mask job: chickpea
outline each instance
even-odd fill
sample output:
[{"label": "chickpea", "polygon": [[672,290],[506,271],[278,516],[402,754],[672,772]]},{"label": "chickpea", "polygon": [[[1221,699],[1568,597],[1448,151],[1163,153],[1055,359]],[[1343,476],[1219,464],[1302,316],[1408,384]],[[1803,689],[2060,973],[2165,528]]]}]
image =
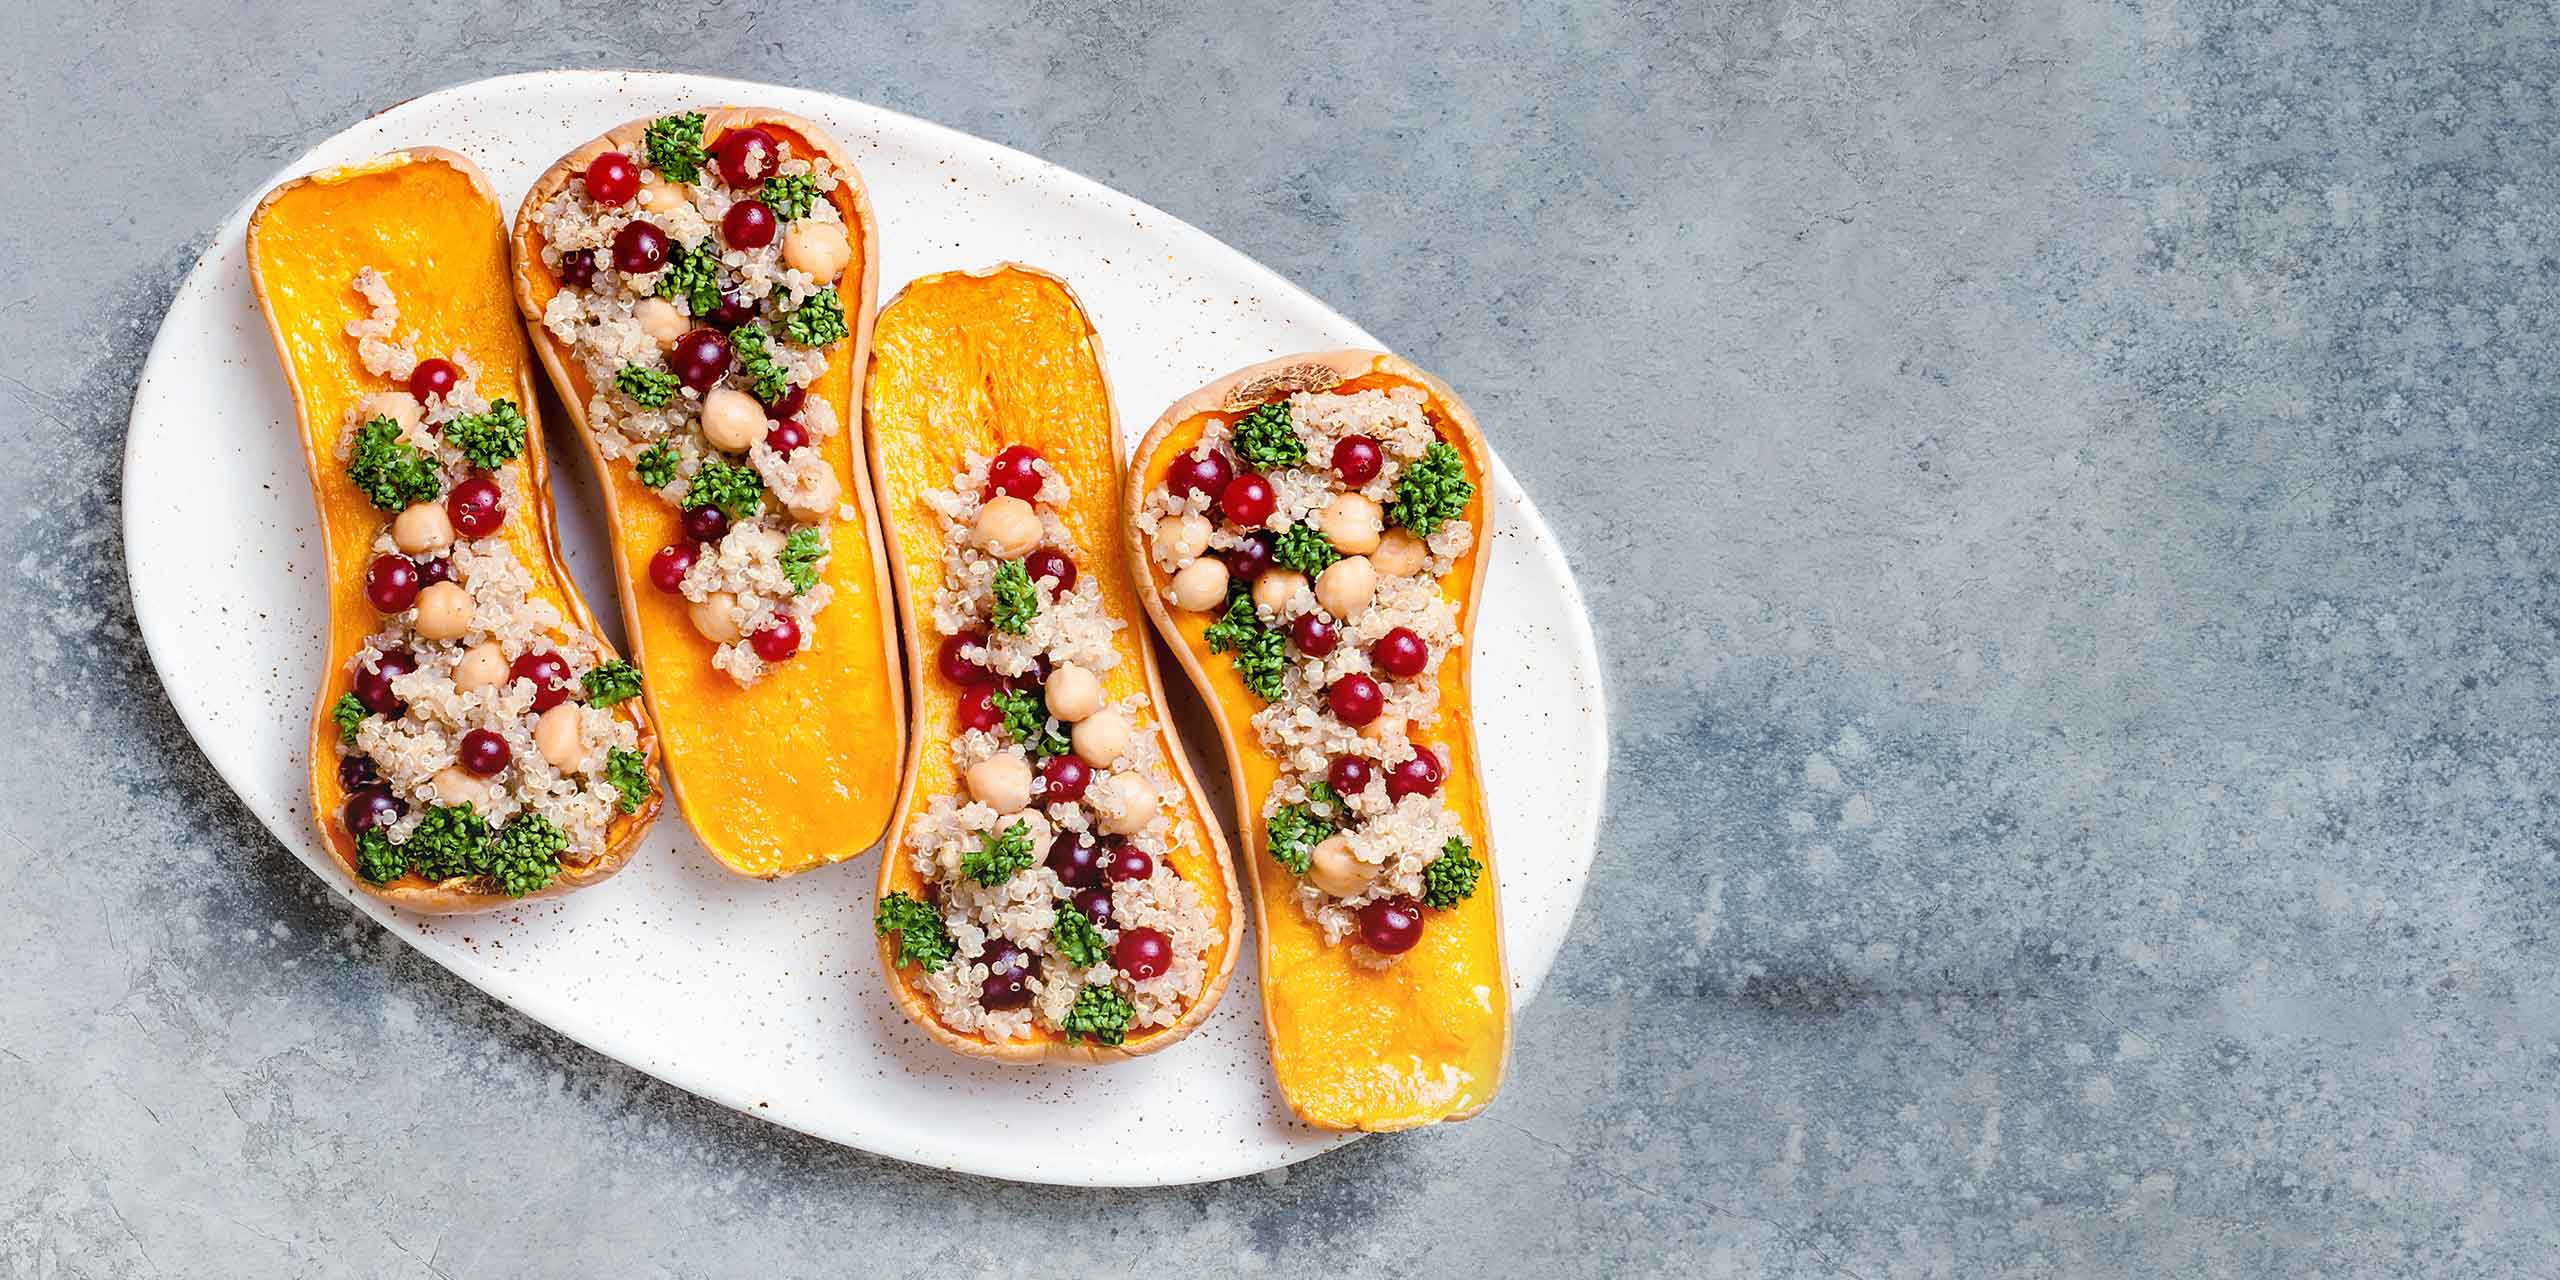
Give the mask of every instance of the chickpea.
[{"label": "chickpea", "polygon": [[429,640],[450,640],[459,638],[469,628],[472,612],[472,603],[468,594],[460,585],[450,582],[438,582],[430,585],[420,592],[415,603],[415,629],[418,635]]},{"label": "chickpea", "polygon": [[838,224],[801,219],[791,223],[783,235],[781,255],[786,268],[803,271],[822,284],[831,284],[843,274],[851,259],[851,249],[845,228]]},{"label": "chickpea", "polygon": [[1155,818],[1160,807],[1160,800],[1152,785],[1135,772],[1120,772],[1107,777],[1097,784],[1103,795],[1094,803],[1100,815],[1100,827],[1106,834],[1128,836],[1144,830]]},{"label": "chickpea", "polygon": [[644,299],[635,306],[634,317],[646,334],[663,350],[672,347],[689,329],[691,321],[668,300],[652,296]]},{"label": "chickpea", "polygon": [[1256,576],[1251,589],[1252,598],[1257,606],[1285,617],[1299,591],[1308,585],[1305,575],[1295,570],[1283,568],[1271,568]]},{"label": "chickpea", "polygon": [[1208,520],[1202,515],[1191,513],[1160,523],[1154,537],[1154,548],[1157,561],[1177,563],[1197,557],[1207,550],[1212,529]]},{"label": "chickpea", "polygon": [[359,423],[377,417],[389,417],[399,426],[404,437],[414,438],[418,435],[422,419],[422,405],[416,397],[404,390],[377,392],[363,397],[356,406]]},{"label": "chickpea", "polygon": [[1005,559],[1019,558],[1038,546],[1043,535],[1042,522],[1029,503],[1009,495],[1000,495],[984,503],[975,521],[973,532],[980,547],[992,555]]},{"label": "chickpea", "polygon": [[1031,796],[1032,770],[1021,753],[1009,751],[972,765],[965,776],[970,796],[1003,814],[1017,813],[1029,805]]},{"label": "chickpea", "polygon": [[428,500],[409,505],[395,519],[392,526],[392,537],[399,550],[411,556],[441,554],[453,545],[455,530],[442,500]]},{"label": "chickpea", "polygon": [[1408,732],[1408,721],[1403,714],[1390,710],[1383,712],[1358,730],[1359,736],[1372,743],[1386,743],[1405,740]]},{"label": "chickpea", "polygon": [[1385,532],[1370,556],[1372,566],[1379,574],[1390,577],[1411,576],[1424,570],[1428,553],[1425,542],[1407,529],[1398,528]]},{"label": "chickpea", "polygon": [[690,606],[688,613],[690,622],[698,633],[717,644],[731,643],[739,639],[743,633],[735,615],[737,604],[734,595],[728,592],[711,592],[702,600]]},{"label": "chickpea", "polygon": [[581,713],[578,704],[565,702],[547,709],[537,718],[533,736],[539,755],[556,768],[567,772],[583,760],[586,754],[582,736]]},{"label": "chickpea", "polygon": [[1103,693],[1100,682],[1094,674],[1077,665],[1066,664],[1055,667],[1044,687],[1049,713],[1063,723],[1073,724],[1085,720],[1100,711],[1103,705]]},{"label": "chickpea", "polygon": [[1173,576],[1169,595],[1177,607],[1190,611],[1207,611],[1219,608],[1225,599],[1229,583],[1229,572],[1224,562],[1213,557],[1203,557],[1193,560]]},{"label": "chickpea", "polygon": [[509,665],[500,646],[495,641],[484,641],[466,651],[458,662],[453,677],[456,687],[465,692],[478,692],[497,688],[508,679]]},{"label": "chickpea", "polygon": [[1126,718],[1118,710],[1099,710],[1075,724],[1070,735],[1071,744],[1077,756],[1095,769],[1108,767],[1129,753],[1132,732]]},{"label": "chickpea", "polygon": [[691,204],[691,194],[689,188],[682,184],[670,183],[644,174],[639,200],[643,208],[652,212],[665,213]]},{"label": "chickpea", "polygon": [[429,784],[434,790],[439,803],[449,805],[468,805],[485,814],[490,806],[490,789],[487,783],[469,773],[458,765],[443,768],[431,778]]},{"label": "chickpea", "polygon": [[706,439],[715,448],[742,453],[764,440],[770,429],[770,423],[762,406],[747,392],[724,386],[712,388],[705,396],[699,420]]},{"label": "chickpea", "polygon": [[1325,838],[1310,852],[1308,878],[1319,890],[1336,897],[1352,897],[1368,889],[1375,879],[1378,869],[1355,858],[1347,840],[1338,834]]},{"label": "chickpea", "polygon": [[1351,555],[1330,565],[1318,577],[1315,588],[1318,603],[1337,618],[1346,620],[1368,606],[1375,593],[1376,575],[1365,555]]},{"label": "chickpea", "polygon": [[1368,555],[1380,546],[1383,524],[1383,510],[1374,500],[1355,492],[1345,492],[1335,496],[1315,517],[1315,526],[1336,549],[1346,555]]}]

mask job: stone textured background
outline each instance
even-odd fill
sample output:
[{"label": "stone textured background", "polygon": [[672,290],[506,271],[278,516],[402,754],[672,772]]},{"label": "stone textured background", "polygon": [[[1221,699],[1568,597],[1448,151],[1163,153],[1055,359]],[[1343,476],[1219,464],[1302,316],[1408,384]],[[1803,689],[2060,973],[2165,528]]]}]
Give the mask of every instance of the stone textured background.
[{"label": "stone textured background", "polygon": [[[2560,20],[2533,4],[1821,3],[1595,7],[1408,2],[1367,14],[1136,4],[715,4],[18,1],[0,10],[0,166],[20,181],[0,234],[0,636],[0,1095],[0,1275],[759,1276],[828,1271],[1116,1273],[1903,1275],[2549,1274],[2560,1081],[2554,930],[2554,330]],[[1572,947],[1520,1027],[1514,1081],[1480,1122],[1362,1144],[1279,1175],[1161,1193],[1077,1193],[936,1176],[813,1142],[682,1096],[519,1020],[339,908],[232,800],[169,711],[134,637],[116,532],[122,421],[159,310],[217,220],[278,165],[363,113],[452,81],[555,64],[657,65],[780,80],[867,98],[1042,154],[1175,212],[1273,265],[1462,388],[1568,541],[1607,648],[1620,735],[1610,823]]]}]

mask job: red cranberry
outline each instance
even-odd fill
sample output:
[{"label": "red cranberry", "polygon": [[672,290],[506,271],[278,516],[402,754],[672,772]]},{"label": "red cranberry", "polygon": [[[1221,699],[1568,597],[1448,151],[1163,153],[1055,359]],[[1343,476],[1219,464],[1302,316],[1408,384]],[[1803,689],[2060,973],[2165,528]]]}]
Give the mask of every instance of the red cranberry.
[{"label": "red cranberry", "polygon": [[1331,760],[1327,773],[1327,783],[1337,793],[1347,798],[1357,795],[1366,790],[1372,779],[1374,769],[1366,758],[1354,755],[1342,755]]},{"label": "red cranberry", "polygon": [[599,263],[594,250],[564,253],[559,268],[559,277],[565,287],[578,289],[586,289],[592,286],[599,269]]},{"label": "red cranberry", "polygon": [[990,498],[999,494],[1007,494],[1027,502],[1036,500],[1044,480],[1034,465],[1039,459],[1037,452],[1027,446],[1016,444],[1001,450],[990,463],[987,482],[982,490],[982,497]]},{"label": "red cranberry", "polygon": [[1232,580],[1241,584],[1248,584],[1276,564],[1276,535],[1268,531],[1255,531],[1245,535],[1237,545],[1223,552],[1222,556],[1229,569]]},{"label": "red cranberry", "polygon": [[532,710],[536,712],[548,710],[566,700],[573,687],[568,663],[559,653],[529,651],[512,662],[509,671],[510,680],[525,679],[533,682],[535,690]]},{"label": "red cranberry", "polygon": [[697,328],[680,337],[670,352],[669,361],[672,370],[684,384],[698,391],[704,391],[715,385],[728,370],[732,361],[732,347],[726,336],[712,328]]},{"label": "red cranberry", "polygon": [[359,700],[373,713],[395,718],[405,714],[406,704],[392,691],[392,681],[415,670],[415,660],[407,649],[395,649],[381,654],[372,666],[358,672],[352,683]]},{"label": "red cranberry", "polygon": [[1090,768],[1080,759],[1070,753],[1051,757],[1040,766],[1044,803],[1072,802],[1084,797],[1090,782]]},{"label": "red cranberry", "polygon": [[1419,940],[1423,931],[1423,918],[1420,905],[1410,898],[1385,898],[1366,903],[1357,911],[1361,940],[1373,950],[1385,954],[1400,954],[1411,949]]},{"label": "red cranberry", "polygon": [[961,650],[968,646],[984,647],[987,636],[981,631],[969,630],[946,637],[941,643],[937,652],[937,668],[945,679],[961,686],[993,685],[996,678],[993,672],[980,663],[962,655]]},{"label": "red cranberry", "polygon": [[1006,1010],[1027,1007],[1034,997],[1029,982],[1040,974],[1041,966],[1037,956],[1006,940],[991,939],[979,959],[990,971],[982,989],[982,1003],[991,1010]]},{"label": "red cranberry", "polygon": [[1172,959],[1170,941],[1166,934],[1156,929],[1140,927],[1125,930],[1114,946],[1112,954],[1113,965],[1137,982],[1161,976],[1169,967]]},{"label": "red cranberry", "polygon": [[1370,651],[1371,660],[1380,669],[1394,676],[1409,677],[1421,674],[1428,662],[1429,649],[1419,636],[1408,628],[1398,627],[1389,631],[1372,644]]},{"label": "red cranberry", "polygon": [[1249,528],[1260,525],[1271,516],[1276,507],[1276,493],[1268,480],[1256,473],[1245,473],[1234,478],[1223,489],[1219,504],[1227,518],[1235,524]]},{"label": "red cranberry", "polygon": [[1344,723],[1356,728],[1368,724],[1380,714],[1383,706],[1382,694],[1375,681],[1364,675],[1354,673],[1343,677],[1332,684],[1327,691],[1328,704],[1334,715]]},{"label": "red cranberry", "polygon": [[776,617],[768,626],[753,633],[750,639],[754,652],[766,662],[781,662],[797,654],[801,640],[801,632],[796,622],[788,617]]},{"label": "red cranberry", "polygon": [[808,444],[809,437],[805,426],[797,419],[786,418],[773,423],[767,434],[766,443],[779,455],[787,456]]},{"label": "red cranberry", "polygon": [[449,396],[458,384],[460,372],[457,366],[446,360],[432,358],[418,362],[409,378],[408,389],[413,396],[423,403],[431,396]]},{"label": "red cranberry", "polygon": [[[731,187],[744,188],[757,184],[774,172],[780,161],[778,145],[772,134],[760,127],[748,126],[731,130],[720,137],[709,150],[725,182]],[[745,204],[761,204],[753,201],[741,201]]]},{"label": "red cranberry", "polygon": [[731,248],[750,250],[766,247],[776,238],[777,222],[771,210],[759,200],[745,199],[734,203],[722,219],[722,236]]},{"label": "red cranberry", "polygon": [[441,556],[415,562],[421,588],[438,583],[454,581],[454,572],[450,557]]},{"label": "red cranberry", "polygon": [[358,834],[392,824],[404,813],[405,807],[386,787],[368,786],[352,792],[347,798],[342,811],[343,821],[350,832]]},{"label": "red cranberry", "polygon": [[1085,888],[1101,884],[1103,877],[1103,863],[1101,853],[1089,838],[1072,831],[1063,831],[1053,841],[1047,854],[1046,865],[1069,888]]},{"label": "red cranberry", "polygon": [[512,752],[504,738],[496,732],[482,728],[468,731],[460,741],[458,751],[459,763],[472,773],[484,777],[495,775],[511,762]]},{"label": "red cranberry", "polygon": [[1198,493],[1205,494],[1214,499],[1223,492],[1233,475],[1233,468],[1224,454],[1213,452],[1203,458],[1187,452],[1176,457],[1168,472],[1167,483],[1171,492],[1178,497]]},{"label": "red cranberry", "polygon": [[730,519],[724,510],[716,506],[706,505],[685,510],[679,520],[684,536],[698,543],[711,544],[720,542],[730,530]]},{"label": "red cranberry", "polygon": [[1340,642],[1338,624],[1310,612],[1301,615],[1291,623],[1291,640],[1301,653],[1314,657],[1322,657],[1332,652]]},{"label": "red cranberry", "polygon": [[653,587],[666,594],[677,595],[681,593],[682,581],[697,560],[696,545],[689,542],[679,542],[662,547],[651,559],[648,570],[649,579]]},{"label": "red cranberry", "polygon": [[1374,439],[1361,435],[1351,435],[1337,442],[1332,453],[1331,464],[1338,478],[1347,486],[1357,488],[1374,479],[1381,470],[1383,459],[1382,451]]},{"label": "red cranberry", "polygon": [[1109,927],[1113,918],[1112,896],[1107,888],[1098,885],[1078,891],[1071,899],[1071,905],[1097,926]]},{"label": "red cranberry", "polygon": [[630,275],[656,271],[665,264],[669,246],[667,237],[661,229],[646,220],[636,220],[626,224],[616,235],[613,246],[613,262],[618,269]]},{"label": "red cranberry", "polygon": [[1410,795],[1430,795],[1438,792],[1445,775],[1444,768],[1437,756],[1428,748],[1415,743],[1414,756],[1388,769],[1387,789],[1390,799],[1400,799]]},{"label": "red cranberry", "polygon": [[1025,561],[1025,570],[1034,583],[1046,579],[1055,579],[1054,590],[1063,597],[1075,584],[1077,571],[1073,560],[1063,552],[1048,547],[1031,552]]},{"label": "red cranberry", "polygon": [[608,151],[591,160],[584,173],[584,183],[588,196],[601,205],[618,206],[626,203],[636,196],[641,182],[638,167],[626,153]]},{"label": "red cranberry", "polygon": [[487,473],[475,472],[456,484],[446,500],[448,518],[457,532],[468,538],[481,538],[496,532],[505,519],[500,486]]},{"label": "red cranberry", "polygon": [[1106,844],[1105,876],[1112,882],[1146,880],[1154,871],[1153,857],[1124,837],[1112,837]]},{"label": "red cranberry", "polygon": [[381,613],[397,613],[413,607],[422,585],[416,565],[406,557],[396,554],[384,554],[374,558],[368,566],[365,578],[365,593],[370,604]]},{"label": "red cranberry", "polygon": [[733,330],[756,318],[756,304],[737,291],[731,290],[723,293],[719,302],[704,318],[710,325],[721,330]]},{"label": "red cranberry", "polygon": [[808,391],[807,385],[792,386],[768,408],[768,416],[776,420],[796,418],[804,407]]},{"label": "red cranberry", "polygon": [[990,685],[969,688],[961,695],[958,706],[958,722],[963,731],[973,730],[992,733],[998,730],[1003,722],[1002,712],[994,703],[995,688]]},{"label": "red cranberry", "polygon": [[369,757],[358,755],[349,755],[341,758],[336,775],[342,787],[350,791],[379,782],[379,770]]}]

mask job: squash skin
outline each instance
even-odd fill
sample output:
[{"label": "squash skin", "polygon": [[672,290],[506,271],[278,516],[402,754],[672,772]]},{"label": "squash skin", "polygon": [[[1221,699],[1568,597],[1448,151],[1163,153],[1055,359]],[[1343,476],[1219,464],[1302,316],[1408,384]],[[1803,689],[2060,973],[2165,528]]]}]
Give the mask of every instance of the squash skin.
[{"label": "squash skin", "polygon": [[1042,1026],[1031,1040],[999,1043],[949,1029],[897,960],[892,939],[878,940],[882,969],[900,1009],[935,1042],[964,1055],[1012,1062],[1095,1063],[1130,1058],[1164,1049],[1204,1023],[1224,993],[1241,946],[1242,905],[1227,843],[1173,732],[1154,651],[1137,625],[1138,581],[1127,576],[1117,502],[1122,485],[1120,438],[1096,334],[1070,287],[1051,274],[1008,262],[982,271],[940,273],[911,282],[881,313],[864,423],[899,578],[915,718],[904,791],[881,864],[877,893],[922,892],[923,880],[902,851],[912,814],[962,786],[945,749],[956,721],[958,693],[929,658],[939,639],[927,635],[932,596],[942,580],[943,529],[918,495],[947,487],[969,450],[990,456],[1008,444],[1029,444],[1067,478],[1072,502],[1058,513],[1075,534],[1078,573],[1100,583],[1109,611],[1128,625],[1116,634],[1122,660],[1103,680],[1107,697],[1146,692],[1167,768],[1184,793],[1184,817],[1205,844],[1177,851],[1173,865],[1215,915],[1220,939],[1207,956],[1202,988],[1176,1024],[1129,1036],[1119,1047],[1072,1041]]},{"label": "squash skin", "polygon": [[1440,670],[1441,719],[1424,733],[1445,758],[1443,794],[1471,835],[1485,869],[1476,893],[1451,911],[1427,911],[1423,940],[1383,972],[1364,969],[1299,912],[1290,897],[1296,879],[1270,860],[1261,802],[1279,773],[1254,736],[1250,717],[1264,705],[1203,639],[1212,615],[1169,610],[1168,583],[1135,533],[1135,516],[1178,456],[1196,445],[1206,416],[1228,416],[1299,391],[1343,391],[1404,385],[1422,389],[1438,434],[1459,450],[1476,492],[1461,515],[1476,529],[1475,545],[1441,583],[1459,606],[1459,629],[1471,638],[1492,545],[1491,456],[1470,411],[1444,383],[1396,356],[1376,351],[1342,350],[1282,357],[1219,378],[1169,407],[1136,449],[1123,510],[1127,554],[1150,617],[1211,710],[1225,749],[1252,880],[1271,1061],[1284,1097],[1300,1120],[1322,1128],[1392,1131],[1474,1116],[1489,1103],[1505,1073],[1510,1038],[1508,969],[1504,961],[1494,840],[1486,811],[1470,691],[1473,643],[1445,654]]},{"label": "squash skin", "polygon": [[561,286],[541,262],[537,211],[606,150],[640,157],[647,119],[627,123],[569,153],[538,178],[520,207],[514,230],[516,298],[525,326],[603,487],[626,632],[647,675],[644,690],[666,741],[668,783],[690,828],[724,868],[747,878],[772,879],[859,856],[880,839],[895,799],[906,724],[888,568],[857,422],[876,301],[878,234],[867,193],[851,160],[815,124],[777,110],[725,107],[706,111],[705,146],[729,130],[757,124],[781,137],[800,156],[828,157],[842,180],[831,198],[849,229],[856,257],[836,286],[851,331],[810,393],[836,408],[840,430],[815,446],[830,460],[860,518],[835,522],[826,581],[836,589],[809,648],[744,689],[709,664],[709,648],[689,623],[682,601],[648,586],[646,565],[658,549],[680,538],[679,513],[638,482],[627,462],[604,459],[586,425],[589,388],[582,366],[540,323],[544,308]]},{"label": "squash skin", "polygon": [[[347,797],[337,778],[330,705],[351,686],[341,664],[380,623],[364,595],[363,576],[371,541],[388,518],[349,482],[333,452],[345,410],[364,394],[386,388],[363,368],[343,325],[367,311],[348,285],[356,269],[369,265],[382,270],[400,296],[402,321],[430,351],[460,349],[480,363],[486,390],[516,399],[528,421],[525,451],[514,463],[526,499],[504,526],[505,541],[536,581],[536,592],[611,653],[559,552],[530,356],[510,318],[505,226],[493,188],[467,158],[442,148],[412,147],[359,164],[290,180],[264,196],[250,221],[247,239],[251,280],[296,404],[302,450],[318,511],[330,611],[329,657],[309,740],[313,817],[318,830],[357,889],[405,910],[433,914],[485,911],[598,884],[625,866],[660,808],[656,787],[639,811],[614,818],[602,853],[584,867],[564,862],[555,883],[523,898],[462,888],[469,880],[430,882],[411,874],[378,886],[355,874],[355,840],[331,821]],[[634,699],[617,705],[613,713],[635,725],[652,780],[659,774],[656,735],[646,708]]]}]

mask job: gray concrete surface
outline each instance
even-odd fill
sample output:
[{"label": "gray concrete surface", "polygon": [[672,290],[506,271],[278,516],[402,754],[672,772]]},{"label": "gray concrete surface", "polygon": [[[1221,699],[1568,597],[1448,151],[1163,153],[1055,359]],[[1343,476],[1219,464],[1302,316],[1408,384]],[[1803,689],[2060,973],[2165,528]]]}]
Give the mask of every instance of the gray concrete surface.
[{"label": "gray concrete surface", "polygon": [[[1366,16],[1145,4],[673,4],[18,1],[0,14],[0,160],[22,183],[0,231],[0,636],[0,1095],[0,1274],[19,1276],[973,1273],[1957,1276],[2551,1274],[2560,1065],[2555,897],[2555,272],[2560,19],[2528,4],[1880,3],[1575,7],[1414,2]],[[1570,544],[1607,649],[1621,739],[1604,849],[1570,950],[1520,1029],[1514,1082],[1479,1123],[1364,1143],[1282,1175],[1164,1193],[1071,1193],[932,1175],[803,1139],[683,1096],[526,1023],[351,918],[242,812],[175,721],[136,644],[116,537],[122,420],[157,314],[213,223],[275,166],[366,111],[458,79],[567,63],[708,69],[845,91],[1038,152],[1178,213],[1279,268],[1464,389]]]}]

